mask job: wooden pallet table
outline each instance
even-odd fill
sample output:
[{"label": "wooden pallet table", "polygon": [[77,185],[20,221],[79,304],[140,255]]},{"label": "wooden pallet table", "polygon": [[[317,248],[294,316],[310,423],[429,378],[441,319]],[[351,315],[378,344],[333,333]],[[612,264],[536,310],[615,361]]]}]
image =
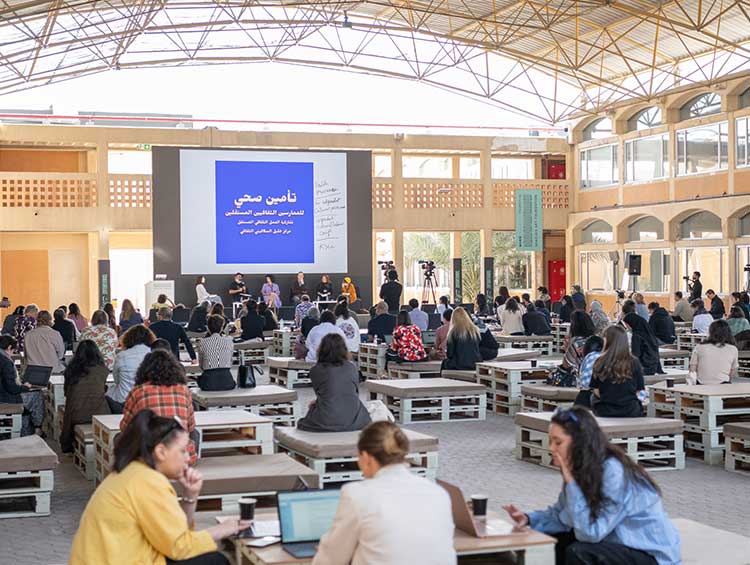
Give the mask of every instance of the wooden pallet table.
[{"label": "wooden pallet table", "polygon": [[539,351],[541,355],[552,355],[554,339],[552,335],[540,336],[515,336],[493,333],[493,334],[501,348],[533,349]]},{"label": "wooden pallet table", "polygon": [[440,377],[442,361],[425,361],[421,362],[406,362],[402,363],[388,362],[387,374],[389,379],[419,379],[424,377],[429,378],[436,378]]},{"label": "wooden pallet table", "polygon": [[750,423],[729,423],[725,425],[723,429],[725,441],[725,469],[728,471],[737,472],[741,471],[750,472]]},{"label": "wooden pallet table", "polygon": [[278,357],[288,357],[292,356],[292,350],[294,341],[299,333],[298,331],[293,331],[289,329],[282,329],[278,330],[274,330],[273,333],[271,351],[271,355]]},{"label": "wooden pallet table", "polygon": [[659,350],[660,361],[663,368],[675,368],[687,370],[689,365],[691,351],[677,349],[666,347],[660,347]]},{"label": "wooden pallet table", "polygon": [[23,404],[0,404],[0,440],[11,439],[20,437],[22,426]]},{"label": "wooden pallet table", "polygon": [[358,352],[358,363],[359,369],[364,376],[368,379],[382,378],[386,374],[385,367],[385,356],[388,346],[384,343],[374,344],[376,343],[361,343]]},{"label": "wooden pallet table", "polygon": [[536,385],[521,385],[521,403],[520,410],[524,412],[551,412],[561,407],[566,408],[572,406],[580,391],[577,387],[562,387],[552,386],[545,384],[540,384]]},{"label": "wooden pallet table", "polygon": [[478,384],[484,385],[488,390],[488,408],[494,412],[511,416],[520,410],[521,402],[521,386],[525,384],[539,385],[544,384],[551,368],[532,360],[530,361],[494,361],[477,363],[476,367]]},{"label": "wooden pallet table", "polygon": [[473,383],[468,383],[446,378],[428,379],[372,380],[364,382],[364,386],[369,392],[371,400],[381,400],[395,416],[397,422],[404,424],[424,422],[448,422],[472,420],[484,420],[486,416],[486,387]]},{"label": "wooden pallet table", "polygon": [[689,370],[675,367],[663,368],[663,373],[651,375],[644,375],[644,383],[647,387],[663,383],[666,387],[666,379],[672,379],[676,385],[686,384]]},{"label": "wooden pallet table", "polygon": [[[596,417],[597,423],[613,444],[619,445],[632,459],[651,470],[667,470],[684,469],[685,457],[683,446],[683,429],[682,422],[670,419],[650,418],[604,418]],[[553,412],[531,413],[522,412],[515,415],[516,435],[516,459],[532,462],[547,467],[552,467],[552,458],[549,446],[548,429]]]},{"label": "wooden pallet table", "polygon": [[553,323],[551,326],[553,341],[552,349],[554,353],[563,353],[564,343],[570,329],[570,323],[566,322],[561,323]]},{"label": "wooden pallet table", "polygon": [[269,379],[271,383],[290,389],[299,384],[310,384],[309,373],[314,364],[303,360],[297,360],[292,357],[268,357],[266,361],[269,368]]},{"label": "wooden pallet table", "polygon": [[[357,444],[360,432],[330,432],[322,433],[308,432],[288,427],[276,427],[274,431],[277,451],[286,453],[315,471],[319,475],[321,488],[331,484],[360,480],[364,478],[357,464],[358,455]],[[438,438],[406,429],[402,429],[409,441],[410,451],[407,457],[412,473],[435,480],[437,474],[438,464]]]},{"label": "wooden pallet table", "polygon": [[297,392],[275,385],[259,385],[253,388],[238,388],[227,391],[203,391],[196,388],[192,389],[193,399],[199,410],[244,410],[264,417],[279,425],[290,425],[294,426],[301,416]]},{"label": "wooden pallet table", "polygon": [[688,333],[692,331],[692,322],[674,322],[675,329],[675,333],[678,335],[684,333]]},{"label": "wooden pallet table", "polygon": [[690,333],[682,333],[677,335],[677,349],[684,350],[692,352],[696,345],[700,344],[708,337],[707,334],[703,334],[688,332]]},{"label": "wooden pallet table", "polygon": [[750,351],[739,351],[738,368],[738,372],[740,376],[750,377]]},{"label": "wooden pallet table", "polygon": [[234,343],[234,351],[237,356],[236,361],[238,365],[245,365],[264,364],[266,359],[270,352],[273,344],[267,340],[251,340],[247,341]]},{"label": "wooden pallet table", "polygon": [[54,485],[54,470],[58,462],[57,456],[39,436],[32,435],[0,441],[0,518],[36,517],[49,515],[51,510],[50,505],[51,495]]},{"label": "wooden pallet table", "polygon": [[74,464],[80,473],[89,481],[94,481],[96,464],[93,428],[92,424],[79,424],[74,427],[73,460]]}]

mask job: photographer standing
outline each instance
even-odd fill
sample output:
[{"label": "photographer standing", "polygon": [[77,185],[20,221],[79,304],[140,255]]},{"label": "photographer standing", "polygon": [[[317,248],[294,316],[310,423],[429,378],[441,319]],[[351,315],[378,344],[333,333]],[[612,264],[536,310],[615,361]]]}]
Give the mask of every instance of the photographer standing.
[{"label": "photographer standing", "polygon": [[688,281],[688,288],[690,292],[690,297],[689,301],[691,304],[693,300],[700,299],[702,295],[702,284],[700,280],[701,275],[699,271],[695,271],[692,275],[692,280]]},{"label": "photographer standing", "polygon": [[393,314],[399,313],[400,301],[403,288],[402,284],[398,282],[398,275],[395,269],[388,271],[387,276],[388,281],[381,286],[379,297],[388,304],[389,312]]}]

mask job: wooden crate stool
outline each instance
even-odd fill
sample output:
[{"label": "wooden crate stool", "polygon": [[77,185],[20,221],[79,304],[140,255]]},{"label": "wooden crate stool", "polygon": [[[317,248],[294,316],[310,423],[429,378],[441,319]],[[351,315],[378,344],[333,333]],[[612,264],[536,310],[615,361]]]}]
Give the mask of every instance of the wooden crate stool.
[{"label": "wooden crate stool", "polygon": [[376,344],[374,343],[361,343],[359,348],[358,357],[358,361],[359,369],[364,376],[368,379],[382,378],[385,374],[385,356],[388,345],[383,343]]},{"label": "wooden crate stool", "polygon": [[[667,470],[684,469],[685,457],[683,448],[682,423],[677,420],[652,418],[604,418],[596,417],[597,423],[613,444],[619,445],[632,459],[651,470]],[[516,435],[516,457],[521,460],[532,462],[547,467],[552,467],[552,457],[549,449],[548,430],[553,412],[539,413],[530,413],[522,412],[515,415]]]},{"label": "wooden crate stool", "polygon": [[273,440],[273,422],[269,419],[244,410],[221,410],[199,411],[195,413],[195,420],[196,428],[200,434],[198,457],[200,458],[215,454],[220,455],[232,454],[238,450],[247,454],[272,454],[274,449]]},{"label": "wooden crate stool", "polygon": [[[357,465],[357,443],[360,431],[324,433],[308,432],[288,427],[276,427],[274,431],[277,450],[286,453],[315,471],[319,475],[321,487],[334,483],[339,483],[364,479]],[[409,441],[410,451],[407,458],[411,466],[411,472],[435,480],[438,466],[438,439],[434,437],[402,428]]]},{"label": "wooden crate stool", "polygon": [[371,400],[380,399],[395,416],[397,422],[404,424],[424,422],[447,422],[471,420],[484,420],[486,416],[486,388],[481,385],[443,378],[427,379],[375,380],[365,382],[364,386],[369,392]]},{"label": "wooden crate stool", "polygon": [[739,351],[738,372],[740,376],[749,377],[750,375],[750,351]]},{"label": "wooden crate stool", "polygon": [[297,392],[275,385],[260,385],[253,388],[238,388],[227,391],[203,391],[199,389],[192,389],[194,403],[199,410],[245,410],[269,419],[278,425],[295,425],[300,416],[300,409]]},{"label": "wooden crate stool", "polygon": [[271,384],[275,384],[292,390],[296,384],[310,384],[309,371],[315,364],[302,360],[297,360],[292,357],[268,357],[266,361],[269,368],[269,379]]},{"label": "wooden crate stool", "polygon": [[550,369],[535,361],[504,361],[500,362],[491,361],[487,362],[477,363],[476,367],[478,384],[484,385],[488,390],[488,406],[493,412],[512,416],[521,409],[521,386],[527,384],[544,384],[549,374]]},{"label": "wooden crate stool", "polygon": [[477,382],[476,370],[473,371],[469,370],[443,370],[441,373],[441,377],[444,378],[456,380],[464,382],[475,383]]},{"label": "wooden crate stool", "polygon": [[701,344],[708,336],[706,334],[691,333],[682,333],[677,335],[677,341],[676,343],[677,349],[692,352],[696,345]]},{"label": "wooden crate stool", "polygon": [[525,385],[521,386],[521,392],[522,396],[521,405],[522,412],[550,412],[560,407],[566,408],[572,406],[580,391],[577,387],[560,387],[543,384],[537,385]]},{"label": "wooden crate stool", "polygon": [[114,445],[116,437],[120,432],[120,422],[122,419],[122,415],[97,415],[92,417],[92,426],[94,439],[95,461],[95,470],[94,474],[95,484],[98,485],[109,473],[113,462],[114,452]]},{"label": "wooden crate stool", "polygon": [[388,363],[387,375],[389,379],[419,379],[423,377],[430,378],[435,378],[440,377],[442,361],[405,362],[399,363],[392,361]]},{"label": "wooden crate stool", "polygon": [[[312,489],[320,488],[318,474],[306,466],[285,454],[237,455],[213,457],[198,460],[195,467],[203,476],[203,486],[198,497],[197,510],[202,511],[217,511],[238,514],[238,499],[248,496],[260,499],[261,503],[268,502],[275,504],[274,495],[279,491],[287,491],[299,488],[303,480]],[[179,497],[183,494],[182,487],[174,481],[173,485]]]},{"label": "wooden crate stool", "polygon": [[74,427],[74,444],[73,461],[76,467],[87,480],[94,481],[95,477],[95,469],[96,465],[93,428],[92,424],[79,424]]},{"label": "wooden crate stool", "polygon": [[725,441],[725,470],[734,472],[745,471],[750,472],[750,423],[744,423],[731,423],[725,424],[723,429]]},{"label": "wooden crate stool", "polygon": [[659,347],[659,353],[661,364],[664,369],[671,368],[682,369],[687,371],[691,354],[691,351],[676,349],[665,347]]},{"label": "wooden crate stool", "polygon": [[3,404],[0,404],[0,440],[17,438],[20,437],[22,426],[22,418],[24,409],[23,404]]},{"label": "wooden crate stool", "polygon": [[22,437],[0,441],[0,518],[38,517],[50,515],[50,499],[54,484],[54,470],[58,463],[57,456],[38,435]]},{"label": "wooden crate stool", "polygon": [[272,346],[271,342],[259,340],[251,340],[247,341],[234,343],[234,350],[237,355],[237,364],[244,365],[263,364]]},{"label": "wooden crate stool", "polygon": [[552,335],[540,336],[514,336],[502,334],[493,334],[501,348],[512,348],[537,350],[542,355],[552,355],[554,339]]},{"label": "wooden crate stool", "polygon": [[553,353],[559,353],[563,352],[564,342],[569,332],[570,326],[570,322],[554,323],[551,326],[553,341],[552,349]]},{"label": "wooden crate stool", "polygon": [[292,331],[288,329],[273,330],[271,354],[278,357],[288,357],[292,356],[292,349],[294,341],[299,333],[298,331]]}]

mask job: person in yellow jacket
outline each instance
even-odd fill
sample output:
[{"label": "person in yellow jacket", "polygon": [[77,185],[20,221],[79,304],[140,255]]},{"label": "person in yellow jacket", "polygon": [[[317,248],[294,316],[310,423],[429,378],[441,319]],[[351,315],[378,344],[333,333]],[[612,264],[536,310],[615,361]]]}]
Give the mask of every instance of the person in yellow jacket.
[{"label": "person in yellow jacket", "polygon": [[[202,531],[194,531],[193,517],[203,480],[200,472],[188,466],[188,433],[177,419],[157,416],[151,409],[139,412],[118,439],[115,449],[114,468],[96,490],[86,506],[73,542],[69,561],[70,565],[115,565],[156,564],[225,565],[229,562],[217,549],[216,542],[249,527],[251,522],[229,521]],[[185,496],[179,500],[170,480],[180,482]]]},{"label": "person in yellow jacket", "polygon": [[350,277],[345,277],[343,282],[341,286],[341,294],[347,297],[349,305],[357,300],[357,293],[356,288]]}]

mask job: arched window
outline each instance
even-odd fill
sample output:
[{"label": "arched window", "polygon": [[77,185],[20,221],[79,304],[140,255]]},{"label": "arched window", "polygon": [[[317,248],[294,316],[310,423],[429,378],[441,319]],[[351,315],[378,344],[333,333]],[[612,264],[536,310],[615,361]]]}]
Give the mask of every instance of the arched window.
[{"label": "arched window", "polygon": [[582,134],[583,141],[598,139],[609,137],[612,135],[612,121],[608,118],[601,118],[596,120],[584,128]]},{"label": "arched window", "polygon": [[583,229],[581,235],[581,243],[613,243],[613,231],[611,225],[604,221],[600,220],[596,220]]},{"label": "arched window", "polygon": [[662,124],[662,113],[660,108],[654,106],[642,110],[638,112],[629,119],[627,123],[627,127],[628,131],[638,131],[652,128]]},{"label": "arched window", "polygon": [[680,119],[683,120],[715,114],[721,112],[721,97],[716,93],[705,93],[692,99],[680,108]]},{"label": "arched window", "polygon": [[750,236],[750,211],[748,213],[739,218],[739,225],[738,236],[743,237]]},{"label": "arched window", "polygon": [[663,230],[663,224],[656,218],[652,216],[646,216],[631,223],[628,227],[628,242],[637,242],[658,241],[664,239]]},{"label": "arched window", "polygon": [[680,239],[721,239],[723,236],[721,222],[719,217],[709,212],[702,211],[691,215],[680,223]]},{"label": "arched window", "polygon": [[739,109],[742,109],[750,107],[750,87],[743,92],[739,95],[738,106]]}]

